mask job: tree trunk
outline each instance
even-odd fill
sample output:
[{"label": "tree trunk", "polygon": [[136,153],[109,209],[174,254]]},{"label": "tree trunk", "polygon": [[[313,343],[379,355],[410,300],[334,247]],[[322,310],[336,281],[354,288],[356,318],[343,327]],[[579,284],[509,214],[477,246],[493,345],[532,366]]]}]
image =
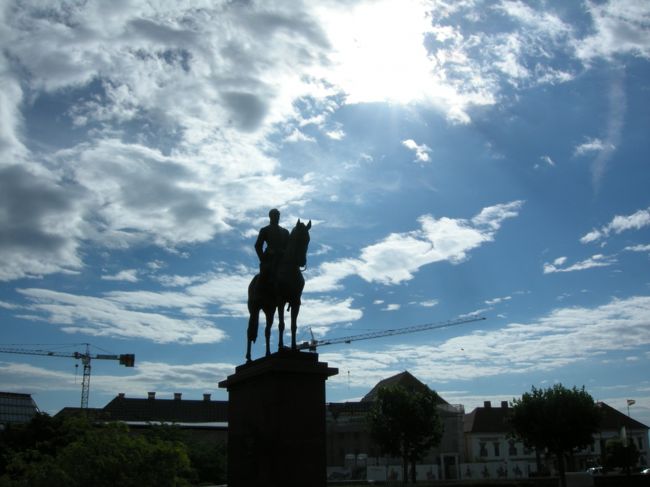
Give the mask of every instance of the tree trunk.
[{"label": "tree trunk", "polygon": [[560,451],[561,452],[557,452],[558,467],[560,479],[560,483],[561,487],[566,487],[566,472],[565,463],[564,452]]}]

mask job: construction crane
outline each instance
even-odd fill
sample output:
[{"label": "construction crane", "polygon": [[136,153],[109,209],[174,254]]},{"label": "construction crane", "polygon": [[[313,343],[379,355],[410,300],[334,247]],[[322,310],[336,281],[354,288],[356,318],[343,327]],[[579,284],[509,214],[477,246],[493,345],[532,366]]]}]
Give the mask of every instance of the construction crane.
[{"label": "construction crane", "polygon": [[99,359],[102,360],[117,360],[122,365],[129,367],[134,367],[135,359],[135,354],[122,354],[118,355],[110,354],[90,354],[90,344],[85,344],[85,352],[66,352],[35,349],[0,347],[0,353],[8,353],[28,355],[50,356],[57,357],[73,358],[82,362],[83,366],[82,386],[81,395],[81,409],[88,409],[88,403],[90,386],[91,360]]},{"label": "construction crane", "polygon": [[451,320],[443,322],[437,322],[401,328],[384,330],[349,336],[322,340],[316,340],[313,335],[311,341],[302,343],[297,346],[297,350],[302,350],[307,349],[311,351],[316,351],[317,347],[327,345],[343,343],[349,344],[353,341],[357,341],[384,337],[389,336],[413,333],[422,331],[445,328],[473,322],[485,320],[485,317],[476,316],[466,318]]}]

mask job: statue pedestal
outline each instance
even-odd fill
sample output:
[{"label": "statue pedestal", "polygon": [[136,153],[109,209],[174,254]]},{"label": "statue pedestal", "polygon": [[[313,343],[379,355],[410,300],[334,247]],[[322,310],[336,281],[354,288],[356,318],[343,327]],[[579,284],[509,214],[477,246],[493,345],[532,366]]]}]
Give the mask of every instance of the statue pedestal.
[{"label": "statue pedestal", "polygon": [[295,351],[283,351],[237,367],[235,373],[219,383],[219,387],[227,389],[229,394],[228,417],[228,487],[251,487],[255,486],[276,487],[326,487],[325,381],[329,377],[338,373],[338,369],[328,367],[326,363],[318,362],[318,354]]}]

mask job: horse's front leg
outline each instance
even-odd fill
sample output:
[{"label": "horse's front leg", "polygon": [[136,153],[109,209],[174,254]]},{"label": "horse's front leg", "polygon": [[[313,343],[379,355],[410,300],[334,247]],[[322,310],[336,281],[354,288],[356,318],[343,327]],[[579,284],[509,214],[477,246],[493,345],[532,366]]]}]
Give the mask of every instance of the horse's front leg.
[{"label": "horse's front leg", "polygon": [[296,339],[297,327],[297,319],[301,303],[300,299],[299,299],[291,305],[291,347],[292,351],[297,349]]},{"label": "horse's front leg", "polygon": [[266,356],[269,356],[271,354],[270,349],[270,342],[271,332],[274,316],[275,311],[273,307],[269,310],[265,310],[266,322],[265,334],[266,344]]},{"label": "horse's front leg", "polygon": [[278,351],[280,351],[284,348],[283,339],[285,326],[284,315],[284,303],[281,302],[278,306],[278,314],[279,328],[279,332]]}]

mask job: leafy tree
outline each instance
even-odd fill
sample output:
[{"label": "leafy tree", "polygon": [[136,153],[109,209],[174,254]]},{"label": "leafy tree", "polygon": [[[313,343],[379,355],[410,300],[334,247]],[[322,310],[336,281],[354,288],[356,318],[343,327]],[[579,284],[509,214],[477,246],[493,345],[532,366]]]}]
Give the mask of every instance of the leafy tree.
[{"label": "leafy tree", "polygon": [[442,437],[443,428],[436,407],[437,396],[430,390],[410,391],[400,386],[393,386],[380,389],[377,394],[377,398],[370,411],[368,418],[371,435],[385,453],[393,456],[402,458],[403,468],[403,477],[405,484],[408,478],[407,469],[411,464],[412,482],[415,483],[415,463],[421,459],[428,450],[439,443]]},{"label": "leafy tree", "polygon": [[618,467],[623,469],[629,475],[631,471],[631,467],[633,467],[637,464],[639,457],[639,452],[634,442],[617,439],[614,439],[607,442],[606,449],[606,459],[605,464],[607,468],[614,468]]},{"label": "leafy tree", "polygon": [[528,447],[533,447],[539,450],[547,449],[557,457],[562,487],[566,486],[565,469],[565,454],[570,452],[575,448],[585,448],[593,442],[593,434],[598,431],[600,422],[600,411],[592,398],[585,390],[576,388],[568,389],[560,384],[556,384],[552,387],[545,389],[538,389],[533,386],[530,393],[524,393],[521,399],[513,399],[513,407],[511,411],[510,422],[514,432]]},{"label": "leafy tree", "polygon": [[193,474],[185,445],[179,442],[131,434],[125,424],[111,423],[95,427],[86,420],[77,418],[62,421],[50,418],[39,417],[34,424],[27,425],[22,429],[31,434],[19,441],[16,434],[21,428],[8,435],[2,435],[7,447],[4,475],[0,476],[0,487],[35,486],[69,486],[73,487],[91,485],[99,487],[119,485],[124,487],[145,485],[168,486],[180,486],[189,485],[188,480]]}]

